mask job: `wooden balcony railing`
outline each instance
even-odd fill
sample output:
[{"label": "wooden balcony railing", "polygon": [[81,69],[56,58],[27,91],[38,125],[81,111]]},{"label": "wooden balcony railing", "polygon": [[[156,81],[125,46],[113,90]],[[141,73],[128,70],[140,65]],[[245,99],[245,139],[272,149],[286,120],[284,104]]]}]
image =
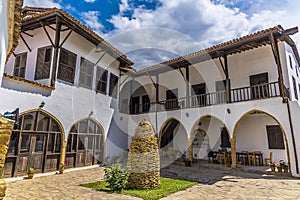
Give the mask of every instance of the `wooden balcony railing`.
[{"label": "wooden balcony railing", "polygon": [[[226,91],[218,91],[220,92],[206,93],[208,94],[195,95],[190,97],[190,104],[187,104],[187,99],[186,97],[180,98],[161,101],[157,104],[155,102],[151,103],[137,105],[133,105],[128,107],[128,105],[119,105],[122,110],[121,112],[127,113],[134,114],[153,112],[157,111],[157,112],[181,109],[190,107],[203,107],[212,105],[223,104],[227,102]],[[252,86],[245,87],[233,89],[230,92],[230,103],[263,99],[277,97],[281,96],[278,82],[269,83]],[[289,97],[289,90],[285,87],[285,96]]]}]

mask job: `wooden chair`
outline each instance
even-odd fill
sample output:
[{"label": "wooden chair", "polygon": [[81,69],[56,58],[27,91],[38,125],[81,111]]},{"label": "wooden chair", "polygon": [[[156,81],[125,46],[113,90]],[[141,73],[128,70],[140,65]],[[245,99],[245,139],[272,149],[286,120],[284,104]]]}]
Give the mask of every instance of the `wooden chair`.
[{"label": "wooden chair", "polygon": [[224,152],[219,152],[218,155],[218,159],[220,164],[224,163],[226,166],[226,153]]},{"label": "wooden chair", "polygon": [[240,161],[243,163],[241,164],[245,164],[245,166],[248,162],[248,158],[247,157],[248,151],[243,151],[241,152],[242,154],[240,157]]},{"label": "wooden chair", "polygon": [[254,160],[255,158],[255,162],[258,166],[262,166],[263,165],[262,161],[263,163],[262,158],[262,152],[260,151],[254,151],[254,156],[255,156]]},{"label": "wooden chair", "polygon": [[267,166],[271,163],[273,162],[272,157],[272,152],[270,152],[270,154],[269,158],[265,158],[264,161],[265,159],[265,166]]},{"label": "wooden chair", "polygon": [[255,155],[254,152],[249,152],[247,153],[248,161],[248,165],[251,165],[252,162],[254,166],[255,165],[256,165]]}]

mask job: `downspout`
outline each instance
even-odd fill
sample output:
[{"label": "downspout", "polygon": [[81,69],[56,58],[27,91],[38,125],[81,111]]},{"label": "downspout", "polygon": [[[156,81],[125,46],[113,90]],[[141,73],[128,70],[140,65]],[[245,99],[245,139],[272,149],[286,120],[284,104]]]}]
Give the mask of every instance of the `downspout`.
[{"label": "downspout", "polygon": [[298,160],[297,151],[295,139],[293,126],[291,114],[289,101],[287,98],[287,107],[289,122],[291,134],[292,136],[293,148],[295,156],[296,172],[298,175],[299,173],[299,167]]}]

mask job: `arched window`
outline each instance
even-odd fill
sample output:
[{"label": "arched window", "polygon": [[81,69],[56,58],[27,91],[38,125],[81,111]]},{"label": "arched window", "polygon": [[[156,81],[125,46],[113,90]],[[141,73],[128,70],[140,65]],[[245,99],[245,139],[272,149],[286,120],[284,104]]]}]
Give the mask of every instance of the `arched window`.
[{"label": "arched window", "polygon": [[67,155],[66,159],[68,167],[73,167],[89,165],[96,164],[103,161],[104,142],[103,135],[103,128],[91,118],[87,118],[89,119],[84,119],[78,122],[71,127],[70,132],[68,136],[67,149]]},{"label": "arched window", "polygon": [[27,114],[20,115],[19,120],[16,126],[11,135],[6,160],[4,172],[4,176],[7,177],[22,175],[26,173],[27,169],[31,167],[35,169],[35,172],[42,172],[54,170],[58,168],[61,150],[62,132],[58,120],[54,118],[49,114],[42,110],[25,113]]}]

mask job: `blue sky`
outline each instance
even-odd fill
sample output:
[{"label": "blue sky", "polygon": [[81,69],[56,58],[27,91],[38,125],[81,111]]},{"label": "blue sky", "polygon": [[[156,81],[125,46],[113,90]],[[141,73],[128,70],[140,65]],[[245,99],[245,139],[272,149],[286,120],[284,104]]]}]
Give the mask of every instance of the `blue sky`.
[{"label": "blue sky", "polygon": [[[260,30],[281,24],[285,28],[289,28],[300,25],[300,3],[296,0],[183,0],[75,0],[45,0],[41,1],[37,0],[25,0],[23,5],[45,7],[57,7],[65,10],[127,55],[130,59],[134,61],[136,68],[144,68],[175,57],[186,54]],[[299,48],[300,44],[300,32],[292,37],[296,42]]]}]

